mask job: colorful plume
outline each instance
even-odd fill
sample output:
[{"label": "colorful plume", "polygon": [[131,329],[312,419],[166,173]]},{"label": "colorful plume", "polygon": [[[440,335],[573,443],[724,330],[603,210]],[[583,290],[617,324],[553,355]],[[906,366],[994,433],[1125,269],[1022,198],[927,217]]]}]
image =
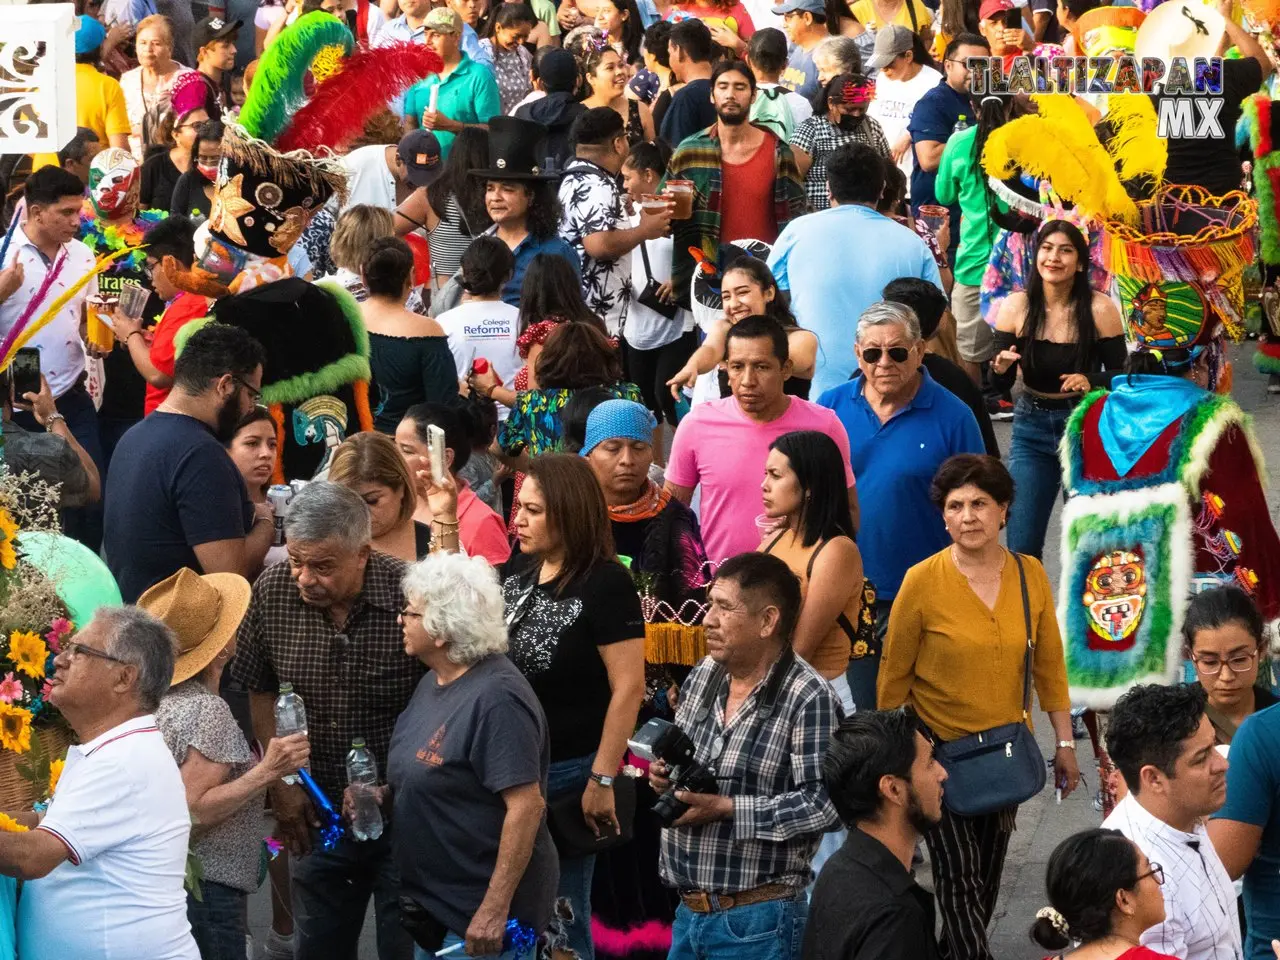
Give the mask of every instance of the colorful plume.
[{"label": "colorful plume", "polygon": [[1113,159],[1119,162],[1119,175],[1123,181],[1142,176],[1152,177],[1157,187],[1162,183],[1168,158],[1168,144],[1157,134],[1158,120],[1152,100],[1148,96],[1112,95],[1107,98],[1107,120],[1114,128],[1115,134],[1107,148]]}]

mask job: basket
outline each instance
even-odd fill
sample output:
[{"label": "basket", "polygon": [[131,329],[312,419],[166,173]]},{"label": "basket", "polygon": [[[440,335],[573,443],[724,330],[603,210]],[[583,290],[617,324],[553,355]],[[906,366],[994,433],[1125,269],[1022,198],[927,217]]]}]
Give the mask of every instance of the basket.
[{"label": "basket", "polygon": [[[36,795],[36,785],[21,775],[17,768],[30,754],[19,754],[9,750],[0,750],[0,810],[31,810],[35,802],[43,798]],[[63,759],[72,741],[72,734],[62,722],[46,726],[32,727],[33,751],[37,740],[50,760]]]}]

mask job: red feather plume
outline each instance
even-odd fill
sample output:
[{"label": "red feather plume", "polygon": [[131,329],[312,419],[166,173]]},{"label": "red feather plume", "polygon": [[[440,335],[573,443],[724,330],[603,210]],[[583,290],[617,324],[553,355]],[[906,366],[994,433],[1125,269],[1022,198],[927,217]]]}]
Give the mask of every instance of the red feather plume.
[{"label": "red feather plume", "polygon": [[323,145],[336,149],[360,133],[367,119],[399,96],[410,86],[441,70],[443,65],[439,55],[421,43],[398,42],[393,44],[356,52],[343,61],[342,68],[319,85],[310,100],[296,112],[292,121],[275,142],[275,147],[282,152],[300,149],[314,151]]}]

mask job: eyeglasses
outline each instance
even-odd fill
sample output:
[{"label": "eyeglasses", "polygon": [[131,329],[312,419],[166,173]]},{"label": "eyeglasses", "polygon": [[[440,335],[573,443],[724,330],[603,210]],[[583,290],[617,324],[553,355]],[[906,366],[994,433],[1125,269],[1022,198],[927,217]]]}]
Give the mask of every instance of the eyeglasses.
[{"label": "eyeglasses", "polygon": [[262,391],[254,387],[236,375],[232,375],[232,380],[245,389],[250,392],[252,400],[256,403],[262,395]]},{"label": "eyeglasses", "polygon": [[127,662],[106,652],[79,642],[67,641],[62,644],[62,650],[66,652],[71,660],[75,660],[85,656],[92,657],[126,665]]},{"label": "eyeglasses", "polygon": [[944,63],[950,63],[959,65],[963,67],[967,70],[969,69],[967,61],[953,58],[948,58],[944,60]]},{"label": "eyeglasses", "polygon": [[1135,886],[1145,878],[1150,877],[1154,879],[1158,885],[1163,886],[1165,879],[1163,869],[1161,865],[1151,861],[1149,864],[1150,868],[1148,872],[1138,876]]},{"label": "eyeglasses", "polygon": [[423,618],[423,614],[415,612],[411,609],[406,607],[399,611],[399,616],[401,620],[417,619],[421,620]]},{"label": "eyeglasses", "polygon": [[1193,655],[1192,659],[1196,666],[1198,672],[1206,676],[1217,676],[1225,664],[1233,674],[1242,674],[1251,669],[1258,653],[1255,651],[1250,653],[1234,656],[1225,661],[1214,658],[1201,658]]},{"label": "eyeglasses", "polygon": [[160,263],[149,260],[144,262],[142,269],[145,277],[149,280],[153,278],[155,271],[159,269],[161,265]]},{"label": "eyeglasses", "polygon": [[[878,364],[886,351],[878,347],[869,347],[862,350],[861,355],[863,360],[872,365]],[[910,349],[906,347],[892,347],[887,350],[890,360],[900,364],[906,362],[910,355]]]}]

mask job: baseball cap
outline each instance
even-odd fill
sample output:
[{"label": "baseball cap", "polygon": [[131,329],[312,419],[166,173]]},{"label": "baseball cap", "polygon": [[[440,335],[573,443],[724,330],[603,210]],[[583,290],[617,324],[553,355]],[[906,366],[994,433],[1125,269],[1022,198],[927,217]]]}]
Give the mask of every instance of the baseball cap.
[{"label": "baseball cap", "polygon": [[578,72],[576,60],[570,51],[559,48],[552,48],[541,54],[537,66],[539,79],[548,93],[565,92],[572,92],[577,84]]},{"label": "baseball cap", "polygon": [[1009,0],[983,0],[979,12],[979,21],[995,19],[1001,13],[1009,10],[1014,9],[1014,4]]},{"label": "baseball cap", "polygon": [[80,55],[89,53],[99,48],[105,40],[106,32],[104,27],[99,21],[88,15],[80,15],[77,20],[77,28],[75,32],[75,54]]},{"label": "baseball cap", "polygon": [[823,0],[786,0],[781,4],[772,8],[772,13],[780,16],[792,12],[808,12],[816,14],[821,14],[825,12]]},{"label": "baseball cap", "polygon": [[424,28],[429,31],[442,34],[455,33],[462,33],[462,20],[454,11],[447,7],[436,7],[429,12],[424,22]]},{"label": "baseball cap", "polygon": [[198,50],[216,41],[233,37],[244,22],[239,20],[229,21],[214,15],[203,19],[196,23],[191,33],[193,48]]},{"label": "baseball cap", "polygon": [[867,70],[881,70],[900,55],[913,49],[913,32],[902,25],[891,24],[883,27],[876,32],[874,48],[872,55],[866,64]]},{"label": "baseball cap", "polygon": [[443,170],[440,144],[432,132],[420,129],[415,129],[404,136],[399,143],[397,149],[397,156],[405,165],[407,171],[406,178],[413,187],[422,187],[430,185],[442,174]]}]

